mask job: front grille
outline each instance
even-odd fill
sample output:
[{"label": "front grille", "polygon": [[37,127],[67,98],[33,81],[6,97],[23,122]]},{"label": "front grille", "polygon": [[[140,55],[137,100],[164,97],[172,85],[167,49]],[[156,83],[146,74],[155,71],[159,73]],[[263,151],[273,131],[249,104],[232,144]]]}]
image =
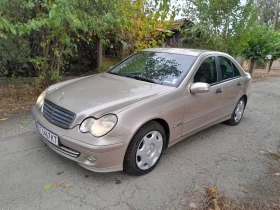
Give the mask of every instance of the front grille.
[{"label": "front grille", "polygon": [[47,100],[44,101],[43,110],[43,115],[47,120],[56,125],[60,127],[68,129],[75,118],[75,114],[72,112],[61,107],[60,107],[53,103]]}]

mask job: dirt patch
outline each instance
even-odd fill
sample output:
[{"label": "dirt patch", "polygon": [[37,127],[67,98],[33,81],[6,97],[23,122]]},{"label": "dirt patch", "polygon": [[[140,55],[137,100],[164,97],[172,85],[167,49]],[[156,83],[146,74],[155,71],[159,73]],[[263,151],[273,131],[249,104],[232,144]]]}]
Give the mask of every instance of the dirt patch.
[{"label": "dirt patch", "polygon": [[272,70],[268,73],[267,74],[267,70],[263,69],[255,69],[253,72],[252,76],[253,82],[263,81],[264,80],[268,78],[275,77],[280,77],[280,70]]},{"label": "dirt patch", "polygon": [[245,201],[235,200],[232,199],[227,197],[218,191],[216,187],[211,188],[207,187],[206,188],[206,196],[202,210],[279,210],[280,208],[280,199],[277,201],[268,203],[261,200],[251,200],[249,199]]},{"label": "dirt patch", "polygon": [[27,110],[31,108],[32,104],[34,104],[35,103],[38,96],[42,90],[38,85],[22,84],[13,84],[15,85],[0,86],[0,118],[3,119],[7,116],[9,116],[11,113],[16,112],[23,110]]}]

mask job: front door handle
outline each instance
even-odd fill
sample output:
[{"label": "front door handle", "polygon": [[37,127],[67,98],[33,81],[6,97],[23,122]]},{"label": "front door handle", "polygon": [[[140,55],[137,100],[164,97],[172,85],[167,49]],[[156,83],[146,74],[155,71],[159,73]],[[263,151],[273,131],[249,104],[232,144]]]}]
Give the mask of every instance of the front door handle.
[{"label": "front door handle", "polygon": [[242,84],[242,82],[238,82],[237,85],[237,86],[241,86]]},{"label": "front door handle", "polygon": [[216,91],[216,95],[217,93],[221,93],[222,91],[221,87],[220,89],[219,87]]}]

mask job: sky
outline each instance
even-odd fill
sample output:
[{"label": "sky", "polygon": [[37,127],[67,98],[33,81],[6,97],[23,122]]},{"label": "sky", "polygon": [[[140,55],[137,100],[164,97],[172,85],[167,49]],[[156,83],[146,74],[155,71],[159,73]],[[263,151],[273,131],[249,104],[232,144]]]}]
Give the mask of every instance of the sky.
[{"label": "sky", "polygon": [[[182,6],[184,5],[186,0],[171,0],[171,5],[174,6],[172,5],[177,6],[179,5]],[[175,19],[178,20],[176,19],[181,19],[185,17],[183,15],[181,10],[180,13],[176,14]]]}]

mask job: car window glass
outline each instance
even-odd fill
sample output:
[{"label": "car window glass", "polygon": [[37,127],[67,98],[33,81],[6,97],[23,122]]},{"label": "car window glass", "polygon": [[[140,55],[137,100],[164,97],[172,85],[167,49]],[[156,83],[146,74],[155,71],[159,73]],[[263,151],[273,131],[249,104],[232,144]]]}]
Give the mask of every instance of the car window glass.
[{"label": "car window glass", "polygon": [[194,82],[202,82],[210,84],[216,83],[218,81],[217,77],[217,73],[216,66],[215,57],[207,57],[202,63],[198,69],[194,77]]},{"label": "car window glass", "polygon": [[237,76],[240,76],[239,70],[237,68],[228,58],[224,57],[218,57],[220,64],[222,79],[223,80],[229,79]]},{"label": "car window glass", "polygon": [[240,73],[238,69],[233,63],[232,61],[233,73],[234,78],[235,77],[240,76]]},{"label": "car window glass", "polygon": [[159,84],[170,86],[177,86],[183,79],[189,71],[191,67],[195,61],[197,57],[193,56],[172,53],[154,52],[146,51],[142,51],[132,56],[126,60],[120,63],[108,72],[114,74],[115,74],[140,80],[149,81]]}]

